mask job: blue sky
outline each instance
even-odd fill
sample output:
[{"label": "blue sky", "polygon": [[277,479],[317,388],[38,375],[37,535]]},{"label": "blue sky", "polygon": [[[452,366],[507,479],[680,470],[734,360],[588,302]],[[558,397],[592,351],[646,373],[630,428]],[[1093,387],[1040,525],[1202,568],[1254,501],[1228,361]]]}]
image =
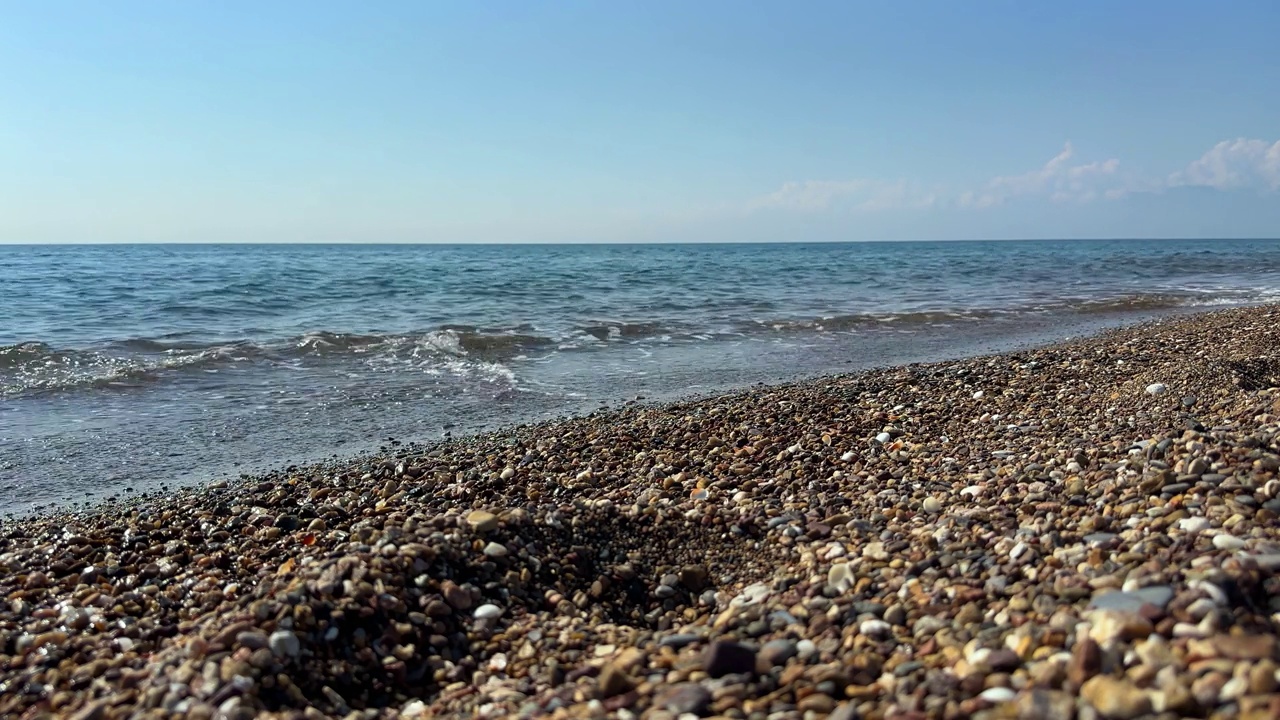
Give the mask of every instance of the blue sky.
[{"label": "blue sky", "polygon": [[557,2],[76,2],[0,1],[0,242],[251,241],[497,242],[846,240],[1047,237],[1280,237],[1280,53],[1274,41],[1280,3],[1267,2],[916,2],[569,1]]}]

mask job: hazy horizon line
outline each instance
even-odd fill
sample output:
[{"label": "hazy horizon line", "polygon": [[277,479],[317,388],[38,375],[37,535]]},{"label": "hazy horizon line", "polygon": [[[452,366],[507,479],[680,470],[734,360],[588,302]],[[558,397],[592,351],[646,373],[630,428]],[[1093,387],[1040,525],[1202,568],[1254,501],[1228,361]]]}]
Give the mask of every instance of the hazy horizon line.
[{"label": "hazy horizon line", "polygon": [[1280,235],[1274,236],[1119,236],[1112,237],[1094,236],[1070,237],[932,238],[837,240],[709,240],[687,241],[574,241],[375,241],[279,240],[173,241],[82,241],[16,242],[0,240],[0,246],[15,247],[182,246],[395,246],[440,246],[444,247],[477,246],[509,247],[513,246],[544,247],[567,246],[664,246],[685,245],[694,246],[717,245],[829,245],[852,244],[929,243],[1034,242],[1091,242],[1220,241],[1280,241]]}]

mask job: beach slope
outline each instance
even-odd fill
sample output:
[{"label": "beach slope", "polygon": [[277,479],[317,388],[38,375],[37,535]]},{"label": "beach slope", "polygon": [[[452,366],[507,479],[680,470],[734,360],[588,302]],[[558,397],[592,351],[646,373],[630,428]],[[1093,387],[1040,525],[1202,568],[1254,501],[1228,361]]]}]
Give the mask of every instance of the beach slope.
[{"label": "beach slope", "polygon": [[495,717],[992,718],[1279,717],[1280,486],[1280,309],[1269,305],[1173,319],[1037,350],[829,378],[659,407],[637,407],[341,463],[300,468],[72,515],[60,513],[3,524],[0,540],[0,716],[18,718]]}]

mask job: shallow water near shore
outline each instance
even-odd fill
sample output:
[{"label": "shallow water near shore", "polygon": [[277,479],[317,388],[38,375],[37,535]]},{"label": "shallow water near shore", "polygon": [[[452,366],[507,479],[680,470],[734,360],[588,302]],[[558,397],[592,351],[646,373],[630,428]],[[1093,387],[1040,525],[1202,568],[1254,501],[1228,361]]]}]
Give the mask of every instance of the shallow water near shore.
[{"label": "shallow water near shore", "polygon": [[1043,242],[697,246],[0,246],[4,301],[0,324],[0,512],[22,512],[40,504],[78,502],[155,487],[199,482],[269,467],[370,450],[388,438],[422,441],[595,409],[639,397],[657,400],[886,365],[970,355],[1053,341],[1155,316],[1280,298],[1280,241]]}]

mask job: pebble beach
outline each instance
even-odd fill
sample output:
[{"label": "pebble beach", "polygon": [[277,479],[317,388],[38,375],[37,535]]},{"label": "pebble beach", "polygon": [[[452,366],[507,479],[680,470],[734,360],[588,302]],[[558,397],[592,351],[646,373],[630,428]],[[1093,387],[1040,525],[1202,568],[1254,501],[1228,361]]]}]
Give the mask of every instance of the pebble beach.
[{"label": "pebble beach", "polygon": [[398,445],[377,456],[305,466],[97,507],[2,522],[0,534],[0,718],[507,718],[991,719],[1280,718],[1280,307],[1271,304],[1164,320],[1034,350],[831,377],[660,406],[640,405],[426,446]]}]

